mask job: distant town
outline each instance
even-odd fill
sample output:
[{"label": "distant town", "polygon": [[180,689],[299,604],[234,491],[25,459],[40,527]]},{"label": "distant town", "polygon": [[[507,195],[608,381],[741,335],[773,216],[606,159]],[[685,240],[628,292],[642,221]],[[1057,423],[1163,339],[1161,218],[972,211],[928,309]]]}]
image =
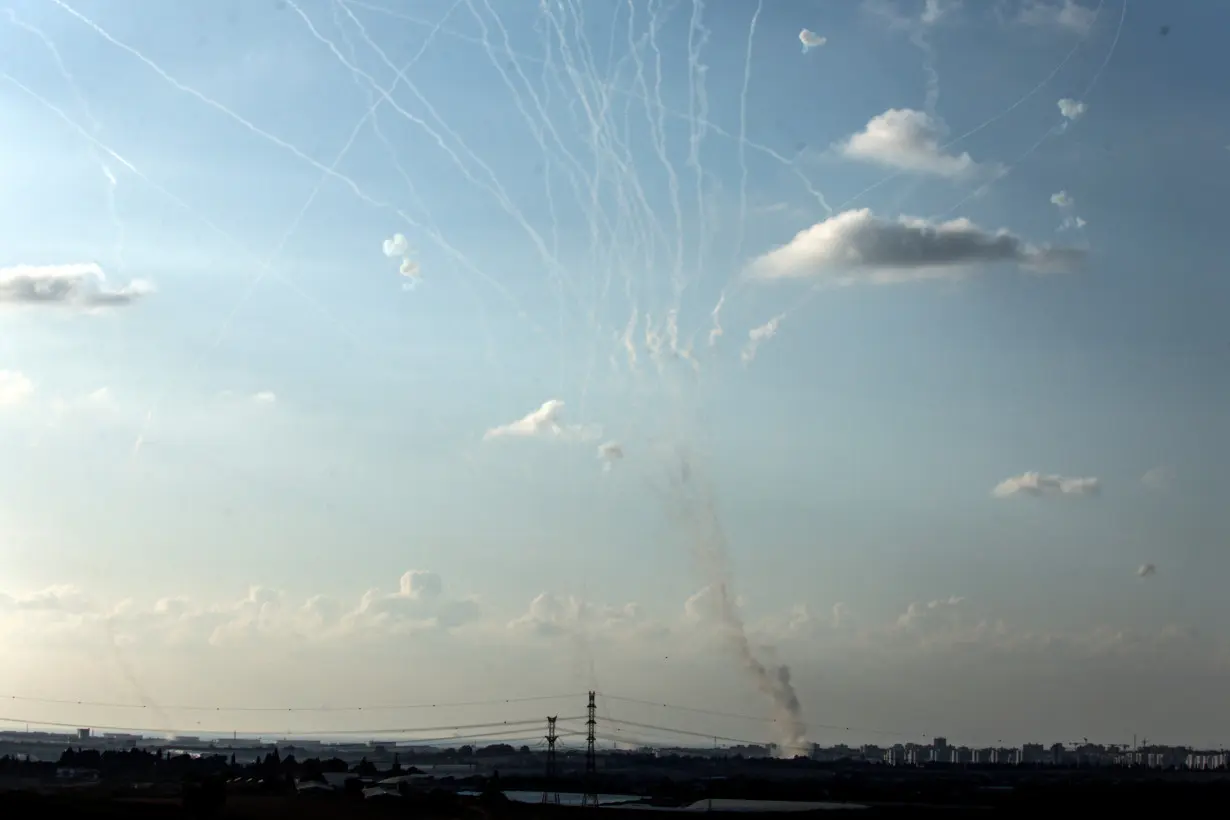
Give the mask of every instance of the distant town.
[{"label": "distant town", "polygon": [[[498,770],[513,772],[539,770],[547,754],[541,748],[500,742],[470,742],[463,745],[428,745],[410,740],[360,740],[346,741],[296,738],[278,739],[178,735],[167,737],[152,737],[139,734],[95,731],[84,727],[73,732],[27,731],[0,731],[0,756],[54,763],[65,749],[105,751],[162,750],[166,755],[223,756],[240,765],[258,761],[273,753],[305,759],[332,759],[354,764],[365,761],[385,769],[397,760],[453,768],[477,774]],[[821,763],[845,762],[900,767],[953,766],[1132,767],[1152,769],[1230,770],[1230,751],[1142,743],[1136,746],[1089,743],[1027,743],[1017,747],[974,747],[950,743],[946,738],[938,737],[928,744],[811,746],[807,759]],[[638,746],[614,743],[594,750],[602,768],[617,768],[635,758],[648,762],[655,758],[739,759],[762,761],[780,756],[773,745],[696,746]],[[583,750],[564,749],[559,752],[561,769],[584,758]]]}]

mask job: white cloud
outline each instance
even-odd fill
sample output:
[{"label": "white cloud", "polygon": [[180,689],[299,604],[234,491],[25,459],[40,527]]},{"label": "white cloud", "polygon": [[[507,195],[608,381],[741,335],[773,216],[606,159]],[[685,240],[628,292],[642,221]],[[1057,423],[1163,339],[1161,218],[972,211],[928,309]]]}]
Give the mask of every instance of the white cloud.
[{"label": "white cloud", "polygon": [[[401,575],[397,592],[387,593],[374,589],[364,594],[357,608],[343,616],[340,621],[343,631],[351,632],[357,629],[375,630],[400,634],[433,630],[449,630],[474,622],[480,614],[480,607],[475,599],[449,599],[444,596],[443,581],[437,573],[423,570],[412,570]],[[322,601],[317,600],[315,605],[319,610]]]},{"label": "white cloud", "polygon": [[902,171],[956,178],[967,177],[982,169],[966,152],[957,155],[945,153],[940,141],[948,132],[942,123],[925,112],[909,109],[891,109],[872,118],[862,130],[835,147],[846,158],[873,163]]},{"label": "white cloud", "polygon": [[1170,489],[1174,483],[1175,477],[1175,473],[1174,469],[1168,466],[1160,465],[1149,470],[1140,478],[1143,484],[1151,489],[1162,491]]},{"label": "white cloud", "polygon": [[1138,577],[1148,577],[1156,574],[1156,566],[1151,563],[1145,563],[1138,568],[1136,573]]},{"label": "white cloud", "polygon": [[1063,117],[1071,121],[1079,119],[1087,110],[1087,104],[1068,98],[1058,100],[1057,105]]},{"label": "white cloud", "polygon": [[644,617],[638,605],[632,601],[619,606],[594,604],[571,595],[563,596],[550,593],[540,593],[531,602],[526,612],[506,623],[507,630],[544,638],[575,637],[614,639],[631,639],[662,631],[663,627]]},{"label": "white cloud", "polygon": [[1051,203],[1062,209],[1068,208],[1073,206],[1074,202],[1070,196],[1064,191],[1062,190],[1057,193],[1053,194],[1050,199]]},{"label": "white cloud", "polygon": [[1007,498],[1020,495],[1039,497],[1057,495],[1084,497],[1096,495],[1100,492],[1101,486],[1099,479],[1095,477],[1068,477],[1051,474],[1042,474],[1038,472],[1028,472],[1004,480],[991,491],[996,498]]},{"label": "white cloud", "polygon": [[573,441],[588,441],[601,437],[601,429],[598,425],[562,424],[561,419],[565,402],[557,399],[550,399],[542,404],[538,409],[513,422],[488,429],[484,435],[484,440],[507,437],[550,437]]},{"label": "white cloud", "polygon": [[252,401],[257,404],[264,405],[271,405],[277,402],[277,397],[274,392],[266,390],[255,393],[252,397]]},{"label": "white cloud", "polygon": [[1082,35],[1088,34],[1096,19],[1097,12],[1072,0],[1059,0],[1059,2],[1045,2],[1041,0],[1027,0],[1018,18],[1018,22],[1029,26],[1054,28]]},{"label": "white cloud", "polygon": [[36,612],[66,614],[74,615],[89,611],[92,607],[91,603],[77,586],[69,584],[59,584],[32,592],[13,596],[7,595],[0,596],[0,609],[18,612]]},{"label": "white cloud", "polygon": [[803,51],[806,52],[811,48],[819,47],[826,44],[827,38],[816,33],[804,27],[800,32],[798,36],[803,47]]},{"label": "white cloud", "polygon": [[[145,609],[129,602],[110,608],[94,604],[73,586],[61,586],[22,596],[0,596],[0,634],[5,633],[7,611],[9,628],[30,628],[29,613],[42,613],[40,626],[53,625],[49,619],[58,618],[63,626],[84,628],[83,637],[96,640],[98,626],[105,624],[128,643],[233,645],[239,643],[294,640],[316,642],[393,639],[411,633],[447,632],[475,623],[482,612],[476,599],[446,596],[443,581],[436,573],[414,569],[403,574],[393,592],[371,589],[350,605],[328,595],[315,595],[300,603],[293,602],[283,591],[255,584],[238,600],[202,605],[182,596],[164,596]],[[30,641],[37,641],[40,632],[27,630]],[[78,616],[65,622],[67,615]]]},{"label": "white cloud", "polygon": [[104,270],[94,262],[44,265],[19,265],[0,268],[0,303],[21,304],[73,304],[85,307],[102,307],[127,305],[152,292],[154,288],[147,282],[137,279],[117,288],[107,285]]},{"label": "white cloud", "polygon": [[0,370],[0,407],[10,407],[22,403],[34,393],[34,383],[21,372],[8,370]]},{"label": "white cloud", "polygon": [[[662,703],[679,703],[769,718],[766,705],[735,672],[735,662],[712,619],[693,623],[675,607],[656,615],[632,603],[609,606],[549,593],[499,611],[470,609],[478,618],[452,630],[438,613],[457,601],[421,573],[355,605],[327,595],[300,599],[258,585],[220,605],[161,595],[147,603],[96,604],[72,587],[0,596],[0,636],[12,661],[27,670],[14,696],[158,703],[194,703],[216,708],[186,716],[167,705],[168,716],[122,710],[23,704],[23,717],[94,724],[239,733],[343,731],[375,726],[430,726],[538,718],[548,706],[538,703],[517,707],[504,699],[582,689],[597,674],[605,692]],[[749,618],[749,638],[767,658],[764,643],[777,643],[776,657],[790,664],[805,714],[822,724],[824,714],[843,714],[842,729],[813,728],[817,742],[886,742],[868,727],[892,731],[903,742],[939,725],[963,744],[990,745],[997,737],[1013,743],[1058,735],[1076,722],[1101,736],[1111,736],[1128,713],[1152,736],[1166,731],[1196,742],[1224,734],[1224,720],[1209,728],[1230,667],[1224,635],[1157,623],[1136,633],[1117,626],[1037,628],[1000,619],[992,607],[958,599],[911,596],[920,603],[883,608],[880,599],[865,602],[867,614],[854,623],[835,605],[839,630],[798,602],[770,601],[770,610]],[[623,718],[680,727],[685,716],[628,703]],[[722,722],[693,715],[693,731],[764,739],[770,728],[722,729]],[[364,715],[333,707],[434,704],[433,708]],[[450,712],[447,702],[494,701],[479,718],[473,706]],[[1045,709],[1019,707],[1030,693],[1046,692]],[[1182,702],[1166,699],[1178,674],[1186,682]],[[265,708],[297,707],[272,721]],[[560,703],[561,715],[584,704],[582,700]],[[111,658],[129,668],[112,675]],[[1084,695],[1091,686],[1100,693],[1094,702]],[[1063,610],[1051,607],[1048,624]]]},{"label": "white cloud", "polygon": [[937,620],[945,617],[952,609],[961,605],[965,598],[957,596],[951,596],[946,599],[934,599],[925,604],[917,603],[911,603],[903,613],[896,619],[896,626],[901,629],[920,629],[932,626]]},{"label": "white cloud", "polygon": [[770,279],[826,277],[840,285],[860,282],[889,283],[928,278],[950,277],[977,265],[1008,263],[1035,270],[1065,269],[1084,257],[1081,249],[1031,245],[1004,229],[990,233],[964,218],[940,223],[905,216],[893,221],[876,217],[869,208],[842,212],[798,233],[790,242],[754,260],[747,271],[755,278]]}]

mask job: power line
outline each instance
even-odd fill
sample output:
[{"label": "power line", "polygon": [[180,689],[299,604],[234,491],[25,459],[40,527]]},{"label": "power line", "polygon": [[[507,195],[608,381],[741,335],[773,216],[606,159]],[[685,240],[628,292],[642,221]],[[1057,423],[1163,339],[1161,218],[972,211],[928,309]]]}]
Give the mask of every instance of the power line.
[{"label": "power line", "polygon": [[746,745],[765,745],[765,741],[759,740],[753,740],[717,735],[711,733],[699,732],[617,719],[609,719],[607,723],[626,726],[684,736],[703,738],[710,740],[719,740],[732,743],[738,743]]},{"label": "power line", "polygon": [[599,693],[603,699],[663,708],[673,710],[707,715],[727,717],[760,722],[774,723],[777,719],[731,712],[678,705],[636,698],[614,695],[606,693]]},{"label": "power line", "polygon": [[[387,735],[407,735],[415,733],[483,729],[507,729],[511,727],[525,727],[540,723],[540,718],[527,720],[497,721],[481,723],[421,727],[367,728],[336,730],[312,730],[294,733],[297,737],[336,737],[358,735],[364,736]],[[81,723],[69,723],[14,717],[0,717],[0,722],[61,728],[77,728]],[[160,735],[166,734],[168,730],[145,727],[102,725],[91,725],[93,729],[122,732],[150,732]],[[283,730],[245,730],[245,734],[265,736],[288,737],[293,735]],[[583,715],[565,717],[560,720],[580,720]],[[475,737],[486,737],[491,733],[483,733]],[[529,729],[521,728],[513,731],[524,732]],[[458,738],[444,737],[443,740]],[[418,739],[408,738],[412,742]]]},{"label": "power line", "polygon": [[[160,704],[102,701],[83,699],[63,699],[16,695],[0,695],[0,701],[6,700],[22,703],[102,708],[145,710],[159,708],[165,711],[175,711],[224,714],[259,713],[276,714],[310,714],[407,711],[429,709],[466,708],[546,702],[580,697],[580,693],[507,698],[496,698],[481,700],[333,706],[212,706],[197,704],[164,705]],[[773,718],[721,710],[689,706],[601,692],[595,694],[606,700],[708,716],[743,720],[769,724],[778,722]],[[808,722],[809,728],[890,737],[915,737],[930,734],[925,732],[880,729]],[[30,719],[29,723],[50,726],[76,726],[80,723],[61,723]],[[356,730],[355,733],[397,733],[402,729],[385,730]],[[697,732],[696,737],[714,738],[712,733]],[[164,730],[140,729],[164,734]]]},{"label": "power line", "polygon": [[411,704],[381,704],[362,706],[279,707],[265,706],[223,706],[150,704],[48,698],[16,695],[0,695],[0,700],[57,705],[71,705],[103,708],[146,709],[155,707],[169,711],[225,712],[229,713],[246,712],[290,713],[299,712],[311,713],[408,710],[438,708],[455,708],[539,702],[579,698],[579,692],[570,694],[453,702],[426,702]]}]

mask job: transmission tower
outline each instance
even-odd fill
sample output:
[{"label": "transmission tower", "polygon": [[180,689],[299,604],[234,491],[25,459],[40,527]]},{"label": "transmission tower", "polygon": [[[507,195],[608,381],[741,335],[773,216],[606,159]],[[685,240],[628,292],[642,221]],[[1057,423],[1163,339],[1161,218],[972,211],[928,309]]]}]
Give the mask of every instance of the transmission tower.
[{"label": "transmission tower", "polygon": [[557,740],[556,726],[557,716],[547,717],[548,731],[546,738],[548,747],[546,761],[545,784],[541,802],[559,804],[560,796],[558,791],[556,753],[555,745]]},{"label": "transmission tower", "polygon": [[591,690],[588,694],[587,719],[587,747],[586,751],[584,792],[582,805],[589,807],[598,807],[599,803],[596,788],[596,762],[595,741],[596,715],[595,692]]}]

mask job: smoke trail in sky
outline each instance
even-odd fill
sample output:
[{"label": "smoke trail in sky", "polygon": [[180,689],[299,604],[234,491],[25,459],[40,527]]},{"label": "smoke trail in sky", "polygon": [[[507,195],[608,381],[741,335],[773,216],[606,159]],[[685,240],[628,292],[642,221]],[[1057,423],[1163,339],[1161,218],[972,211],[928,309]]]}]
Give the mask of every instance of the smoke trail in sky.
[{"label": "smoke trail in sky", "polygon": [[753,651],[734,592],[728,558],[727,539],[718,514],[712,489],[697,473],[694,457],[687,448],[677,447],[678,471],[671,481],[674,498],[678,503],[694,557],[709,586],[715,612],[725,642],[759,690],[769,698],[777,731],[779,756],[790,757],[806,753],[806,728],[800,703],[792,682],[790,668],[784,664],[774,667],[766,666]]}]

